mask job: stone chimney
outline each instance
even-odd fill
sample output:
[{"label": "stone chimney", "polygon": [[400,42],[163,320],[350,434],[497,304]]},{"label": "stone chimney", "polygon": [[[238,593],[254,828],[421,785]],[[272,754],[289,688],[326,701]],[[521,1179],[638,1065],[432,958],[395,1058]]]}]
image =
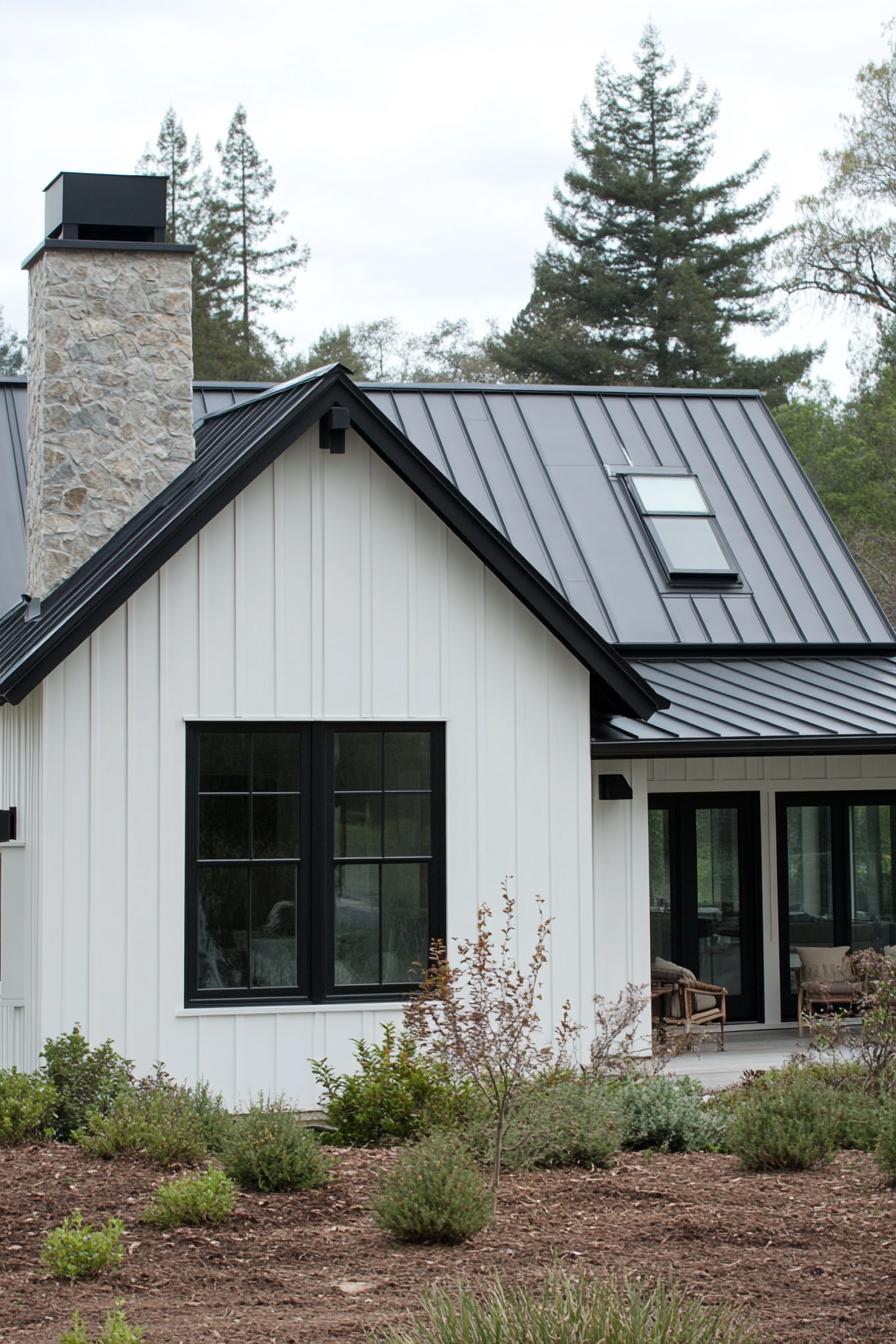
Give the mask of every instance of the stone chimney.
[{"label": "stone chimney", "polygon": [[165,244],[166,178],[63,173],[46,188],[45,239],[24,263],[30,282],[29,339],[27,533],[29,594],[39,600],[80,566],[193,459],[192,407],[191,246]]}]

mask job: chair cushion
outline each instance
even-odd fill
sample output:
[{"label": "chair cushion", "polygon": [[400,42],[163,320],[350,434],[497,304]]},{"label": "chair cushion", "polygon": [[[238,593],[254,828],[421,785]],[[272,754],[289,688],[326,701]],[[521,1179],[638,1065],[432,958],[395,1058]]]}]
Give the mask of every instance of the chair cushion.
[{"label": "chair cushion", "polygon": [[654,957],[651,969],[652,978],[662,982],[674,983],[680,980],[691,982],[697,979],[693,971],[660,957]]},{"label": "chair cushion", "polygon": [[851,981],[855,979],[851,964],[847,959],[848,945],[838,947],[798,946],[793,949],[798,955],[801,963],[803,979],[807,982],[816,982]]},{"label": "chair cushion", "polygon": [[896,961],[896,944],[892,945],[886,945],[883,949],[883,953],[888,959]]},{"label": "chair cushion", "polygon": [[691,998],[694,1006],[693,1010],[697,1012],[709,1011],[719,1006],[719,1000],[717,995],[703,992],[696,992]]}]

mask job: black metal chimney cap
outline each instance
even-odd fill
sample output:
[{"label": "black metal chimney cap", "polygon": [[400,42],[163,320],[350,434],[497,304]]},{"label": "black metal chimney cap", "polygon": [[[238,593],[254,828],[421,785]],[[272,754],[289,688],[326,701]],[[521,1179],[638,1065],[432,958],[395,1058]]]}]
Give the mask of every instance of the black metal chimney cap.
[{"label": "black metal chimney cap", "polygon": [[165,242],[167,178],[163,176],[123,175],[61,172],[45,187],[45,235],[47,239],[73,239],[130,242]]}]

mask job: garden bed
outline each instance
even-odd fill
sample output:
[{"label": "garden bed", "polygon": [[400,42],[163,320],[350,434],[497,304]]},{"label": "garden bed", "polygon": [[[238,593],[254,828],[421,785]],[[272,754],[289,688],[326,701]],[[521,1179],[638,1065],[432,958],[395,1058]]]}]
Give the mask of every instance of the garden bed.
[{"label": "garden bed", "polygon": [[[745,1174],[733,1157],[711,1154],[670,1155],[622,1154],[610,1171],[559,1170],[506,1176],[498,1215],[492,1226],[463,1247],[397,1246],[375,1227],[368,1212],[369,1191],[393,1155],[382,1151],[338,1150],[336,1178],[327,1189],[276,1195],[239,1194],[236,1215],[220,1228],[157,1230],[138,1221],[150,1191],[164,1176],[158,1167],[132,1160],[98,1161],[69,1146],[50,1144],[0,1149],[0,1344],[55,1344],[76,1306],[94,1328],[116,1298],[124,1299],[129,1319],[145,1329],[146,1344],[197,1344],[217,1340],[246,1344],[362,1344],[367,1330],[412,1310],[425,1287],[464,1280],[475,1284],[499,1274],[506,1282],[535,1281],[556,1261],[572,1272],[667,1274],[708,1301],[741,1304],[744,1316],[765,1340],[844,1344],[893,1339],[893,1259],[896,1252],[896,1192],[887,1188],[872,1156],[841,1151],[827,1167],[794,1174]],[[127,1254],[124,1265],[93,1283],[63,1284],[49,1278],[39,1264],[40,1245],[46,1232],[77,1207],[94,1222],[116,1215],[125,1219]]]}]

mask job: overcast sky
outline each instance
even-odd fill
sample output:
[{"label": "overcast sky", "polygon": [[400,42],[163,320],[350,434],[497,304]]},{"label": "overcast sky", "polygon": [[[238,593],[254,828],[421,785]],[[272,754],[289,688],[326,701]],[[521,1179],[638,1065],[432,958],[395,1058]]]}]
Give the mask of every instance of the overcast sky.
[{"label": "overcast sky", "polygon": [[[532,256],[548,240],[543,210],[570,160],[570,126],[601,55],[627,66],[645,21],[652,16],[671,54],[722,94],[715,174],[741,168],[765,149],[771,153],[765,182],[781,189],[775,223],[789,222],[796,198],[820,184],[819,151],[838,142],[838,117],[853,105],[855,71],[884,50],[882,27],[896,9],[875,0],[758,0],[739,6],[719,0],[613,0],[460,0],[437,6],[416,0],[306,4],[278,0],[117,0],[0,0],[3,33],[0,78],[4,99],[4,208],[0,216],[0,302],[10,323],[25,331],[28,287],[19,262],[43,237],[42,189],[58,170],[129,172],[170,104],[210,153],[239,101],[247,107],[250,130],[277,177],[276,203],[289,211],[289,229],[312,250],[308,270],[297,279],[295,309],[278,317],[281,332],[304,347],[326,326],[393,315],[408,329],[423,330],[444,317],[466,317],[480,330],[489,317],[505,324],[528,299]],[[770,344],[828,343],[822,371],[842,391],[848,384],[849,323],[806,304]]]}]

